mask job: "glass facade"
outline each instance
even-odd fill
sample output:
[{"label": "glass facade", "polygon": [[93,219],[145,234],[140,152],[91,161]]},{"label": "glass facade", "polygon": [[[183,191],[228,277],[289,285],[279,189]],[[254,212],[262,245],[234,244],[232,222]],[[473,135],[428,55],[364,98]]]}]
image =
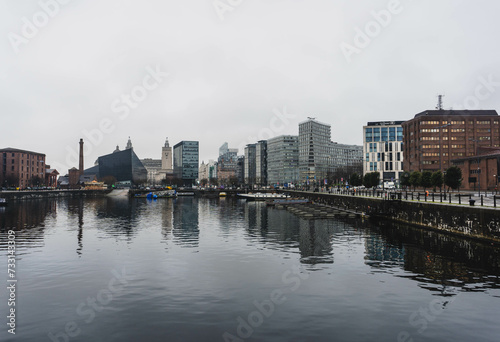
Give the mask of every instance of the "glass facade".
[{"label": "glass facade", "polygon": [[96,174],[98,178],[102,180],[106,177],[114,177],[118,182],[129,181],[136,185],[145,183],[147,180],[147,170],[132,149],[127,149],[122,151],[118,151],[98,158],[98,165],[92,168],[85,170],[83,174]]},{"label": "glass facade", "polygon": [[185,186],[189,186],[193,185],[198,178],[199,164],[199,141],[182,141],[174,146],[173,154],[174,158],[174,174],[177,178],[182,179]]},{"label": "glass facade", "polygon": [[403,170],[403,147],[402,149],[403,134],[402,121],[388,121],[386,122],[370,122],[363,128],[364,132],[363,137],[364,137],[363,152],[365,156],[363,164],[363,174],[376,171],[380,172],[381,180],[398,182],[399,176]]}]

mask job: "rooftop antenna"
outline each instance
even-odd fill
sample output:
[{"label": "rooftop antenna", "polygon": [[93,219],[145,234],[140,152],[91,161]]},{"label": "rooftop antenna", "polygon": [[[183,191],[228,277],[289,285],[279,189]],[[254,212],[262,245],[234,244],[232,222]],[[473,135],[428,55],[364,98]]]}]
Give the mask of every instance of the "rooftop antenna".
[{"label": "rooftop antenna", "polygon": [[445,96],[443,95],[437,95],[438,99],[438,103],[436,107],[437,110],[443,110],[443,99],[441,99]]}]

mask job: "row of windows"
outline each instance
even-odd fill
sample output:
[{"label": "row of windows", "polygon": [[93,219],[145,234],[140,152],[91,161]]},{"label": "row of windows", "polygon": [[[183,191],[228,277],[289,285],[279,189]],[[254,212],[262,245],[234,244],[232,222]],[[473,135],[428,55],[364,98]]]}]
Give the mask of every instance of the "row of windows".
[{"label": "row of windows", "polygon": [[378,127],[376,128],[366,128],[365,133],[365,138],[366,142],[393,141],[403,141],[403,131],[402,127]]},{"label": "row of windows", "polygon": [[[449,122],[445,120],[441,121],[442,126],[443,125],[449,124],[454,125],[461,125],[465,124],[465,121],[461,120],[462,121],[451,121]],[[441,123],[438,121],[422,121],[418,124],[423,125],[428,125],[435,124],[437,125]],[[488,120],[482,120],[480,121],[476,121],[476,124],[489,124],[492,122]],[[474,120],[469,120],[468,122],[469,126],[474,124]],[[498,125],[499,121],[494,119],[493,124]],[[412,128],[414,124],[410,124],[410,128]]]}]

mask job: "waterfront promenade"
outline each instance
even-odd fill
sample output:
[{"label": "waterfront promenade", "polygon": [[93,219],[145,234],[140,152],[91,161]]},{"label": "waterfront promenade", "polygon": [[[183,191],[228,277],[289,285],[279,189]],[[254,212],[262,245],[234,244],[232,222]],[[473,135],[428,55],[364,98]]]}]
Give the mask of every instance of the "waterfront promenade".
[{"label": "waterfront promenade", "polygon": [[470,200],[474,201],[473,206],[480,206],[500,209],[500,193],[490,192],[492,191],[478,193],[478,191],[462,191],[438,192],[419,190],[414,191],[408,190],[383,190],[379,189],[375,190],[358,189],[354,190],[338,189],[327,190],[323,188],[318,191],[304,191],[312,194],[316,193],[363,197],[368,197],[384,199],[399,199],[403,201],[424,202],[437,204],[460,205],[471,206]]}]

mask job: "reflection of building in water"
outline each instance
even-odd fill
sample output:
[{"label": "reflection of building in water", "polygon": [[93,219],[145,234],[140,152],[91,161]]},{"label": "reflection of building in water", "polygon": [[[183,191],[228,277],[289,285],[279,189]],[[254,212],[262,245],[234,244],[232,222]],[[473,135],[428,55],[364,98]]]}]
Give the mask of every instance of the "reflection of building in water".
[{"label": "reflection of building in water", "polygon": [[245,206],[245,210],[244,217],[245,215],[245,220],[248,224],[248,231],[251,236],[259,236],[257,235],[265,236],[267,235],[268,227],[268,212],[267,208],[263,202],[247,202]]},{"label": "reflection of building in water", "polygon": [[306,264],[329,263],[333,263],[333,254],[332,237],[334,233],[338,232],[338,228],[342,229],[338,221],[328,220],[300,220],[300,230],[299,247],[301,255],[301,262]]},{"label": "reflection of building in water", "polygon": [[97,199],[85,199],[86,203],[90,202],[96,204],[94,211],[96,220],[101,222],[96,223],[100,230],[116,238],[130,240],[137,232],[138,223],[143,215],[146,215],[145,212],[137,209],[138,201],[124,197],[108,197]]},{"label": "reflection of building in water", "polygon": [[298,247],[301,257],[301,262],[310,264],[325,263],[333,263],[333,257],[332,236],[344,230],[338,221],[326,220],[303,220],[285,210],[269,209],[264,202],[247,202],[244,206],[244,217],[247,224],[247,228],[249,236],[254,237],[262,237],[265,243],[280,247],[283,251],[287,252]]},{"label": "reflection of building in water", "polygon": [[[0,208],[0,231],[12,230],[16,231],[16,240],[23,241],[23,246],[30,247],[38,247],[44,243],[44,239],[45,221],[51,217],[55,218],[57,213],[57,200],[48,198],[41,200],[28,200],[10,203],[9,206]],[[7,244],[7,238],[5,233],[4,237],[0,236],[0,245]]]},{"label": "reflection of building in water", "polygon": [[168,238],[167,237],[172,230],[173,228],[173,206],[174,200],[172,199],[166,199],[161,201],[162,206],[161,207],[162,229],[162,234],[164,238]]},{"label": "reflection of building in water", "polygon": [[174,240],[180,245],[186,247],[197,247],[199,240],[199,222],[198,203],[198,199],[187,195],[186,197],[178,198],[173,205],[173,231]]},{"label": "reflection of building in water", "polygon": [[380,222],[372,230],[371,234],[366,238],[374,240],[366,242],[367,257],[372,261],[367,263],[374,267],[381,267],[380,262],[375,264],[372,260],[385,260],[396,261],[401,268],[414,274],[408,277],[419,282],[419,286],[434,291],[442,291],[447,286],[472,288],[476,291],[500,286],[500,250],[487,244],[470,240],[416,228],[400,224],[394,224],[387,222]]},{"label": "reflection of building in water", "polygon": [[43,224],[48,214],[53,214],[55,217],[57,210],[57,203],[55,199],[48,198],[41,200],[29,200],[11,203],[11,205],[7,206],[0,217],[0,227],[3,229],[22,230],[28,228],[35,228],[41,232],[43,229]]},{"label": "reflection of building in water", "polygon": [[380,235],[374,233],[365,237],[365,244],[366,254],[365,258],[367,264],[373,267],[394,267],[403,265],[404,261],[404,254],[405,252],[404,247],[399,247],[393,246],[387,243]]}]

